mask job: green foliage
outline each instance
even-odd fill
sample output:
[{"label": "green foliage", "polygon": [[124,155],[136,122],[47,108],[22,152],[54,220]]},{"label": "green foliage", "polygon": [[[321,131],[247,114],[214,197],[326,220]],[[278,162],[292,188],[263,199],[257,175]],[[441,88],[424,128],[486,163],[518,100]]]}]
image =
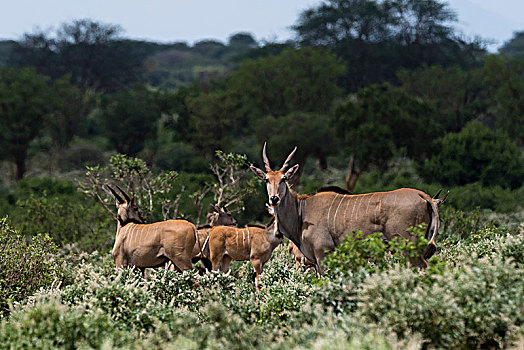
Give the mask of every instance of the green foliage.
[{"label": "green foliage", "polygon": [[313,6],[302,12],[293,28],[296,32],[300,43],[306,46],[325,46],[344,59],[349,69],[342,84],[350,91],[355,92],[362,87],[386,81],[395,82],[395,72],[402,67],[411,69],[424,65],[436,64],[470,66],[477,63],[477,59],[483,51],[477,42],[466,43],[453,32],[452,23],[457,20],[456,14],[447,4],[436,0],[423,1],[413,0],[398,1],[348,0],[329,0]]},{"label": "green foliage", "polygon": [[333,116],[333,123],[339,143],[345,154],[351,154],[351,162],[347,182],[348,189],[353,190],[360,174],[372,165],[384,170],[393,156],[394,152],[402,150],[407,156],[420,159],[425,155],[424,149],[428,149],[438,129],[434,119],[434,111],[431,105],[412,97],[404,91],[387,84],[369,86],[360,90],[355,99],[351,99],[337,108]]},{"label": "green foliage", "polygon": [[40,234],[33,236],[29,242],[8,224],[7,217],[0,219],[0,316],[5,315],[7,312],[10,304],[22,301],[33,294],[40,288],[50,286],[53,281],[61,276],[61,260],[52,256],[57,252],[56,247],[49,236]]},{"label": "green foliage", "polygon": [[369,277],[358,294],[358,316],[363,322],[374,323],[378,327],[383,327],[391,330],[401,336],[415,332],[420,333],[427,343],[437,347],[452,348],[502,347],[514,341],[517,336],[517,326],[523,322],[524,293],[521,284],[522,270],[515,269],[515,265],[495,259],[492,263],[484,259],[467,266],[460,270],[447,270],[440,276],[435,276],[435,282],[431,284],[420,283],[418,273],[408,270],[391,270]]},{"label": "green foliage", "polygon": [[94,89],[100,91],[115,91],[136,82],[141,76],[142,69],[141,65],[145,57],[145,52],[137,45],[132,45],[131,41],[121,39],[122,28],[118,25],[102,23],[87,19],[78,19],[68,23],[64,23],[53,33],[39,31],[24,34],[23,38],[12,51],[9,60],[10,64],[17,67],[34,66],[40,74],[44,74],[57,79],[67,74],[71,75],[72,82],[79,87]]},{"label": "green foliage", "polygon": [[242,211],[245,209],[243,199],[256,193],[258,182],[256,178],[247,167],[248,163],[246,155],[242,155],[233,153],[226,153],[217,149],[216,155],[218,162],[210,166],[217,180],[211,186],[211,190],[213,194],[214,205],[221,207],[227,207],[232,212]]},{"label": "green foliage", "polygon": [[466,71],[458,66],[444,67],[437,65],[436,66],[426,67],[414,70],[401,69],[397,74],[403,88],[409,93],[432,103],[439,116],[436,121],[447,131],[459,132],[467,122],[476,118],[479,114],[484,113],[487,102],[485,98],[485,90],[480,69]]},{"label": "green foliage", "polygon": [[[167,348],[171,347],[279,349],[286,348],[313,348],[317,346],[373,349],[377,347],[386,349],[436,347],[470,348],[515,346],[523,319],[524,292],[522,288],[524,247],[523,231],[512,233],[487,228],[475,233],[476,240],[446,246],[430,260],[430,267],[424,271],[411,269],[406,263],[406,255],[384,254],[389,263],[379,267],[361,259],[364,268],[349,266],[344,274],[338,273],[319,281],[311,274],[295,268],[293,260],[284,247],[277,247],[262,276],[262,292],[256,291],[252,277],[252,268],[248,262],[236,264],[229,273],[211,272],[201,276],[191,270],[182,274],[164,270],[150,271],[144,280],[138,270],[127,269],[115,270],[110,255],[82,254],[70,259],[71,281],[66,285],[40,291],[26,303],[15,307],[9,319],[4,319],[0,324],[0,347],[15,348],[28,344],[57,347],[107,347]],[[371,237],[366,244],[358,242],[363,249],[384,258],[379,236]],[[409,243],[399,241],[398,252],[410,253]],[[420,227],[414,230],[421,235],[424,230]]]},{"label": "green foliage", "polygon": [[418,257],[422,256],[427,245],[427,241],[424,237],[426,225],[422,224],[407,230],[414,239],[408,240],[402,237],[396,236],[392,241],[384,241],[382,233],[378,232],[364,236],[361,230],[348,235],[336,249],[325,258],[324,265],[329,275],[336,276],[340,274],[345,275],[353,274],[362,269],[366,270],[369,273],[384,271],[393,264],[398,264],[405,266],[408,261],[417,259]]},{"label": "green foliage", "polygon": [[445,207],[439,208],[440,224],[440,238],[456,241],[461,240],[467,240],[472,241],[476,239],[473,235],[492,224],[483,216],[482,216],[479,207],[469,212],[465,212],[446,205]]},{"label": "green foliage", "polygon": [[522,186],[524,175],[524,162],[519,150],[511,140],[501,131],[497,130],[493,131],[484,126],[478,121],[472,121],[466,125],[460,133],[451,133],[435,141],[432,157],[421,166],[419,171],[422,177],[427,181],[439,182],[447,186],[463,185],[479,181],[484,186],[499,186],[513,189]]},{"label": "green foliage", "polygon": [[524,71],[524,57],[516,58],[492,55],[487,57],[483,68],[484,82],[491,98],[490,108],[489,113],[494,114],[495,125],[503,130],[509,135],[512,140],[518,140],[524,144],[524,82],[522,78]]},{"label": "green foliage", "polygon": [[103,128],[103,135],[107,137],[117,152],[126,154],[133,157],[143,150],[144,146],[147,141],[156,139],[156,122],[161,118],[161,110],[158,101],[157,93],[149,91],[145,86],[135,85],[133,89],[113,95],[105,95],[103,106],[104,111],[100,117]]},{"label": "green foliage", "polygon": [[55,243],[60,245],[69,244],[77,244],[81,250],[91,251],[97,249],[108,250],[113,243],[114,235],[109,230],[115,226],[113,220],[103,212],[103,208],[97,204],[80,200],[75,196],[50,196],[45,191],[39,195],[31,194],[27,199],[19,199],[16,203],[18,208],[14,213],[13,224],[22,232],[31,236],[44,233],[53,239]]},{"label": "green foliage", "polygon": [[232,75],[228,84],[232,93],[241,98],[242,108],[249,113],[260,116],[271,115],[276,117],[284,116],[296,111],[324,113],[330,110],[333,99],[341,95],[341,90],[336,84],[338,77],[345,72],[344,64],[333,54],[325,50],[304,47],[300,49],[287,49],[278,55],[243,61],[238,68]]},{"label": "green foliage", "polygon": [[524,57],[524,31],[515,31],[512,38],[505,43],[499,50],[503,54],[508,56],[519,57],[521,58]]},{"label": "green foliage", "polygon": [[26,161],[29,145],[39,134],[43,126],[44,117],[56,109],[60,102],[48,78],[37,74],[33,68],[16,69],[3,67],[0,71],[0,118],[2,125],[0,132],[0,143],[3,147],[4,151],[0,157],[6,157],[17,165],[17,180],[21,179],[26,171]]},{"label": "green foliage", "polygon": [[297,150],[293,158],[294,162],[300,165],[299,170],[293,178],[292,183],[299,179],[307,159],[312,158],[318,159],[321,169],[327,168],[327,157],[335,153],[334,149],[335,143],[332,136],[334,132],[329,123],[329,116],[325,114],[298,112],[294,112],[287,115],[278,117],[268,116],[259,119],[256,124],[257,138],[260,144],[268,141],[268,151],[271,155],[273,167],[277,170],[294,146],[300,145]]},{"label": "green foliage", "polygon": [[107,168],[98,166],[92,167],[87,166],[87,171],[85,176],[85,180],[79,182],[79,190],[88,196],[94,199],[104,206],[107,211],[112,214],[113,212],[109,205],[115,201],[112,195],[105,190],[104,186],[115,182],[131,196],[136,196],[138,206],[148,211],[150,221],[161,215],[165,220],[169,217],[177,217],[178,213],[178,204],[180,200],[181,192],[174,198],[173,190],[179,174],[175,171],[165,171],[155,174],[149,169],[144,161],[138,158],[134,158],[121,154],[117,154],[110,158],[110,164]]},{"label": "green foliage", "polygon": [[0,349],[26,349],[30,348],[47,349],[74,349],[82,346],[92,348],[100,348],[108,345],[119,347],[132,341],[131,334],[127,332],[118,331],[118,324],[107,315],[98,311],[89,313],[80,308],[72,309],[54,300],[39,302],[19,310],[11,315],[8,323],[4,321],[0,328]]}]

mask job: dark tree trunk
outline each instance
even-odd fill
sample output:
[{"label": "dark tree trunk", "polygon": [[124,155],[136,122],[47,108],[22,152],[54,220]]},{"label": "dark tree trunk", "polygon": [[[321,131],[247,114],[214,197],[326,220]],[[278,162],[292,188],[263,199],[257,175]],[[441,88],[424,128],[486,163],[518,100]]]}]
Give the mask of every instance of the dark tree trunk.
[{"label": "dark tree trunk", "polygon": [[367,170],[369,166],[369,162],[365,163],[361,169],[356,172],[355,171],[355,157],[353,153],[350,158],[348,173],[348,174],[345,180],[346,188],[349,192],[353,193],[357,182],[362,173]]},{"label": "dark tree trunk", "polygon": [[16,159],[16,180],[18,181],[22,179],[26,171],[25,157],[21,157]]}]

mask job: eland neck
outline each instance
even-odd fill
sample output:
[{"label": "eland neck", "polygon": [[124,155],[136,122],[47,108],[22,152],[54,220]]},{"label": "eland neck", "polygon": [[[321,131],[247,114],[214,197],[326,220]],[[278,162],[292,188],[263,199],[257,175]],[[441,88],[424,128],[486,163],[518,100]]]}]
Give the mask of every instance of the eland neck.
[{"label": "eland neck", "polygon": [[286,193],[282,196],[280,204],[274,209],[275,213],[275,219],[278,226],[278,230],[299,247],[302,245],[301,222],[301,201],[295,193],[286,184]]}]

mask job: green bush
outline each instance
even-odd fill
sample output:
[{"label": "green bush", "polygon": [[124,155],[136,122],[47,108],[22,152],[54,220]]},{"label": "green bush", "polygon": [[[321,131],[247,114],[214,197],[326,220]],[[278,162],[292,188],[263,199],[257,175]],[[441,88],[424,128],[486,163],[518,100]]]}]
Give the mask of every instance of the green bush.
[{"label": "green bush", "polygon": [[14,214],[13,225],[23,233],[31,236],[41,232],[47,234],[59,245],[77,243],[81,250],[90,251],[97,249],[108,251],[112,246],[114,239],[114,220],[99,204],[73,196],[50,196],[45,191],[40,195],[31,194],[29,198],[16,201],[18,207]]},{"label": "green bush", "polygon": [[479,207],[469,212],[463,212],[465,211],[455,209],[449,206],[445,206],[439,209],[440,223],[439,240],[448,240],[452,242],[463,241],[465,240],[472,241],[476,239],[479,231],[489,226],[493,226],[493,223],[487,220],[485,216],[482,216]]},{"label": "green bush", "polygon": [[422,224],[407,230],[414,238],[414,242],[408,240],[402,237],[396,236],[392,241],[384,241],[383,234],[379,232],[370,234],[364,237],[362,231],[357,231],[347,236],[335,250],[324,259],[324,267],[328,270],[328,275],[335,276],[340,273],[344,275],[357,272],[360,268],[364,268],[369,274],[378,271],[383,271],[389,267],[394,263],[405,265],[410,260],[414,260],[423,255],[428,242],[424,237],[426,224]]},{"label": "green bush", "polygon": [[7,313],[9,308],[9,304],[22,301],[32,294],[40,288],[50,286],[55,280],[61,278],[62,266],[62,262],[54,256],[58,250],[49,236],[40,234],[33,237],[28,243],[21,234],[8,225],[7,218],[2,218],[0,221],[0,316]]},{"label": "green bush", "polygon": [[471,121],[458,133],[450,133],[434,142],[433,156],[419,168],[419,172],[424,179],[429,182],[437,182],[447,186],[465,185],[470,183],[479,182],[484,186],[498,186],[515,189],[522,186],[524,175],[524,162],[520,151],[507,135],[501,131],[493,131],[486,127],[479,121]]},{"label": "green bush", "polygon": [[431,346],[450,348],[477,348],[483,346],[489,347],[510,345],[516,338],[518,327],[524,320],[524,290],[522,286],[523,271],[515,268],[513,263],[485,258],[480,260],[471,260],[468,265],[459,270],[448,269],[440,276],[435,276],[436,283],[427,284],[420,281],[418,273],[407,269],[395,269],[371,276],[364,284],[358,294],[358,308],[357,315],[362,321],[379,328],[389,329],[401,336],[415,332],[420,333]]},{"label": "green bush", "polygon": [[116,322],[108,315],[97,310],[89,312],[80,308],[71,308],[52,299],[47,301],[28,306],[14,312],[8,320],[4,320],[0,325],[0,349],[55,349],[98,348],[109,345],[117,347],[133,341],[135,334],[119,331]]}]

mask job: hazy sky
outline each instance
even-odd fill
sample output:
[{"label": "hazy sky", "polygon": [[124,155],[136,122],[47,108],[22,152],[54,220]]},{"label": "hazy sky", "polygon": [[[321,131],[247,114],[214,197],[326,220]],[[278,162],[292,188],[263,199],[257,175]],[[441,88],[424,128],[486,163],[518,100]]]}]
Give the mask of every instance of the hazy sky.
[{"label": "hazy sky", "polygon": [[[241,31],[251,32],[259,40],[284,40],[294,36],[289,26],[294,24],[301,11],[321,2],[317,0],[92,0],[88,1],[74,0],[2,0],[0,15],[0,39],[19,39],[24,32],[31,32],[37,28],[43,29],[56,28],[60,23],[82,18],[89,18],[108,23],[120,24],[124,29],[126,37],[166,42],[181,41],[193,42],[202,39],[211,38],[226,41],[230,34]],[[513,31],[524,30],[524,0],[449,0],[450,7],[458,11],[459,21],[458,28],[468,36],[479,35],[496,41],[489,49],[494,50],[512,36]]]}]

